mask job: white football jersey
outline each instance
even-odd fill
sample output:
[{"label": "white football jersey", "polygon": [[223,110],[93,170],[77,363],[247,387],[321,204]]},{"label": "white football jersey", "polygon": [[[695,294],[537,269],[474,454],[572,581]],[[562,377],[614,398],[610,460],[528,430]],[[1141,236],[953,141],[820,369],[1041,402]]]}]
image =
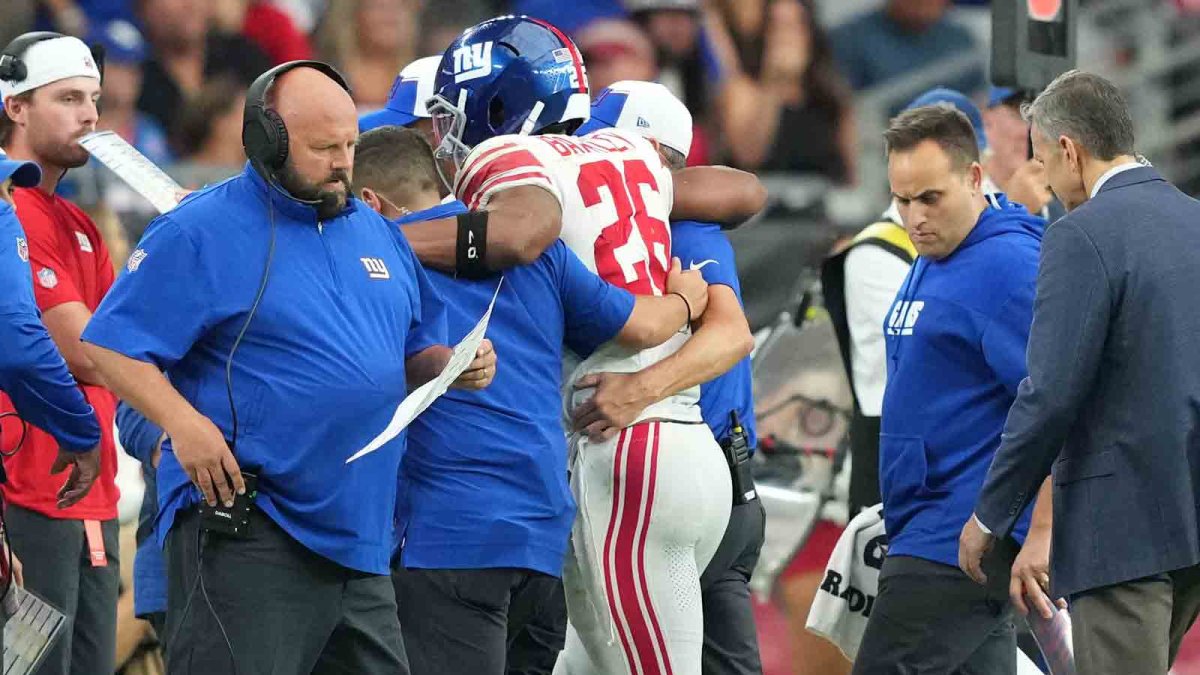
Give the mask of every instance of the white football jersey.
[{"label": "white football jersey", "polygon": [[[589,269],[608,282],[638,295],[664,295],[672,258],[669,216],[673,201],[673,179],[652,144],[641,136],[611,129],[598,131],[581,138],[556,135],[495,137],[475,147],[457,175],[454,194],[472,210],[484,208],[497,192],[523,185],[534,185],[552,193],[562,208],[561,238]],[[576,367],[564,390],[571,397],[575,380],[591,372],[638,372],[677,351],[691,334],[685,329],[660,346],[638,352],[609,341]],[[701,421],[698,386],[646,408],[638,420],[655,418],[691,422]],[[579,397],[591,396],[586,390]]]}]

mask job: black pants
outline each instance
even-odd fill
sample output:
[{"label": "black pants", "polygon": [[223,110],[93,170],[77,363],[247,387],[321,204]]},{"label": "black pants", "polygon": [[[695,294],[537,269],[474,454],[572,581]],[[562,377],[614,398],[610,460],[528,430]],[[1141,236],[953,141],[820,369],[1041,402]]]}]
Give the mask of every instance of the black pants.
[{"label": "black pants", "polygon": [[762,669],[750,590],[748,585],[760,554],[765,531],[765,512],[760,499],[746,504],[733,506],[724,536],[715,554],[700,578],[704,618],[704,642],[702,656],[702,672],[706,675],[758,675]]},{"label": "black pants", "polygon": [[852,518],[863,509],[878,504],[882,501],[879,474],[879,438],[881,427],[881,417],[868,417],[856,410],[852,418],[849,431],[851,448],[851,462],[849,492],[849,517]]},{"label": "black pants", "polygon": [[[249,539],[236,539],[217,534],[203,534],[202,558],[197,555],[202,540],[197,510],[179,512],[167,540],[168,604],[166,629],[167,669],[172,675],[214,675],[234,672],[234,659],[238,675],[306,675],[310,673],[344,673],[348,675],[406,675],[408,670],[389,577],[367,574],[340,566],[302,546],[256,508],[251,513]],[[203,574],[198,578],[198,562]]]},{"label": "black pants", "polygon": [[1181,642],[1200,612],[1200,565],[1083,592],[1071,597],[1072,636],[1077,672],[1088,675],[1131,674],[1163,675],[1173,663]]},{"label": "black pants", "polygon": [[878,593],[854,666],[854,675],[1013,675],[1016,670],[1016,641],[1008,597],[989,570],[989,587],[978,585],[956,567],[905,556],[889,556],[885,560],[880,576]]},{"label": "black pants", "polygon": [[83,521],[51,518],[11,504],[4,513],[14,554],[21,560],[26,587],[66,614],[65,630],[39,669],[39,675],[91,674],[112,671],[115,666],[117,613],[116,609],[120,583],[119,560],[119,526],[116,520],[103,521],[101,527],[108,564],[102,567],[92,567]]},{"label": "black pants", "polygon": [[486,569],[406,569],[397,565],[392,575],[404,639],[413,675],[442,675],[453,673],[472,675],[549,675],[564,645],[567,619],[564,594],[561,579],[529,570],[508,568]]}]

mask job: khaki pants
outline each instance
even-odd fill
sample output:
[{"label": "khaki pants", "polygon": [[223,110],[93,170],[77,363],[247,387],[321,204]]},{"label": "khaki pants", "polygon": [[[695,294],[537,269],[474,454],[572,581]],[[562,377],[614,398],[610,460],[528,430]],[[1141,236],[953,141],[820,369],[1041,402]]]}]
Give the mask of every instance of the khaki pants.
[{"label": "khaki pants", "polygon": [[1174,660],[1183,638],[1200,612],[1200,565],[1088,591],[1073,596],[1070,603],[1073,643],[1077,672],[1088,675],[1164,675]]}]

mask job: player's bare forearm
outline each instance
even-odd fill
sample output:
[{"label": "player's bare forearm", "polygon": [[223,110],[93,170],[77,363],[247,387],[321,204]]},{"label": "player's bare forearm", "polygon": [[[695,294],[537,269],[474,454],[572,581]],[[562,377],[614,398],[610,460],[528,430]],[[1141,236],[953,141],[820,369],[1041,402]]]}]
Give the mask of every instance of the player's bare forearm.
[{"label": "player's bare forearm", "polygon": [[454,217],[408,224],[400,228],[406,238],[415,255],[424,266],[447,272],[454,272],[456,265],[457,221]]},{"label": "player's bare forearm", "polygon": [[103,378],[86,352],[80,339],[84,328],[91,317],[91,313],[82,302],[67,302],[51,308],[43,313],[43,322],[74,378],[81,383],[100,386],[106,386]]},{"label": "player's bare forearm", "polygon": [[715,284],[710,286],[708,308],[696,324],[694,334],[679,351],[635,375],[642,383],[645,390],[651,392],[655,402],[689,388],[709,381],[727,371],[752,352],[754,342],[745,315],[734,291],[728,286]]},{"label": "player's bare forearm", "polygon": [[157,425],[169,436],[176,436],[182,427],[196,422],[198,417],[203,417],[191,404],[180,395],[157,366],[90,343],[82,343],[84,350],[104,380],[106,387]]},{"label": "player's bare forearm", "polygon": [[672,220],[692,220],[714,222],[729,226],[737,225],[754,216],[765,207],[767,200],[767,190],[754,174],[727,167],[711,166],[691,167],[674,172],[674,202],[671,214]]},{"label": "player's bare forearm", "polygon": [[633,349],[644,349],[660,345],[681,329],[688,321],[688,305],[678,296],[673,294],[664,296],[636,296],[634,307],[627,322],[616,337],[616,341],[623,346]]},{"label": "player's bare forearm", "polygon": [[[516,266],[532,263],[558,238],[561,230],[561,207],[553,195],[541,188],[530,186],[519,186],[497,193],[485,208],[488,214],[485,259],[489,270],[500,271]],[[456,268],[458,225],[457,217],[407,224],[401,228],[418,259],[426,266],[452,273]]]},{"label": "player's bare forearm", "polygon": [[434,345],[408,358],[406,362],[406,377],[407,385],[410,391],[423,385],[438,376],[446,366],[451,357],[452,349],[444,345]]}]

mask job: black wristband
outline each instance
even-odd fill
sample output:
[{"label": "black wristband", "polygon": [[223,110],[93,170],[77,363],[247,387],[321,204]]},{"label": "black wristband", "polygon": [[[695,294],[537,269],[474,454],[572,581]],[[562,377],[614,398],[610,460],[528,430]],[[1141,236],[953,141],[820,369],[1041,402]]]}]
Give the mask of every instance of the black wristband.
[{"label": "black wristband", "polygon": [[484,278],[492,275],[486,264],[487,227],[488,211],[470,211],[457,216],[458,228],[456,246],[456,268],[458,275],[472,279]]},{"label": "black wristband", "polygon": [[686,307],[687,313],[687,322],[689,323],[694,320],[693,315],[692,307],[690,303],[686,297],[681,293],[676,291],[669,293],[680,297],[684,302]]}]

